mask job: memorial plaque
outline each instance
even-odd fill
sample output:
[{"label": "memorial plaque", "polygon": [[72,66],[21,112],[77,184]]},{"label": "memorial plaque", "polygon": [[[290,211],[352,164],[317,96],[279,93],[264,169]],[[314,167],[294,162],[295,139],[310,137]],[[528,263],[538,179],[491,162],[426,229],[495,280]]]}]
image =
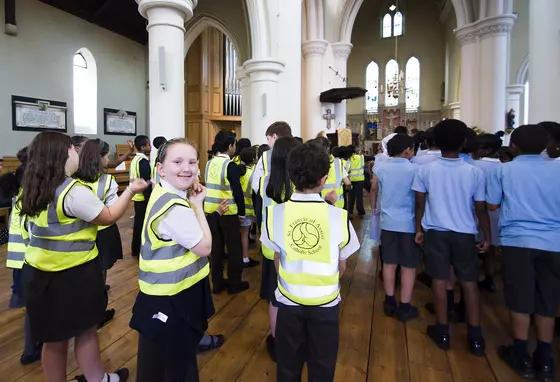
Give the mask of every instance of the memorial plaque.
[{"label": "memorial plaque", "polygon": [[104,130],[105,134],[112,135],[117,135],[136,136],[137,132],[137,116],[135,112],[104,108]]},{"label": "memorial plaque", "polygon": [[19,131],[50,131],[67,132],[67,104],[62,102],[12,95],[12,129]]}]

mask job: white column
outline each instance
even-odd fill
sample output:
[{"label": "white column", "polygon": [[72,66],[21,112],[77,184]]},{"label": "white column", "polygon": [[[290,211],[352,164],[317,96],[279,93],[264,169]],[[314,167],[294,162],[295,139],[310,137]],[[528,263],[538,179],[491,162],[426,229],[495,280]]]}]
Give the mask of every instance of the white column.
[{"label": "white column", "polygon": [[530,59],[529,78],[529,123],[537,123],[544,121],[555,121],[560,122],[560,108],[558,104],[558,90],[560,86],[560,29],[558,20],[560,19],[560,0],[530,0],[529,5],[529,55]]},{"label": "white column", "polygon": [[459,102],[454,102],[449,104],[450,116],[450,118],[455,119],[461,119],[461,103]]},{"label": "white column", "polygon": [[[347,78],[347,62],[353,46],[351,43],[339,42],[331,45],[333,51],[335,67],[341,77]],[[343,100],[340,104],[335,104],[334,113],[336,117],[332,122],[333,130],[346,127],[347,117],[347,101]],[[348,82],[343,82],[341,78],[337,77],[341,82],[335,87],[347,87]]]},{"label": "white column", "polygon": [[477,26],[480,42],[479,77],[478,106],[478,128],[489,133],[505,130],[506,126],[506,97],[508,50],[508,37],[516,18],[514,14],[489,17],[477,22]]},{"label": "white column", "polygon": [[472,24],[463,27],[455,31],[456,36],[461,46],[461,70],[460,93],[461,115],[462,121],[470,127],[477,126],[477,101],[478,79],[478,47],[477,30]]},{"label": "white column", "polygon": [[149,55],[149,136],[154,137],[160,135],[169,139],[185,136],[184,67],[185,54],[184,49],[185,22],[191,18],[198,0],[137,0],[140,14],[148,20],[147,30],[149,35],[148,49]]},{"label": "white column", "polygon": [[304,141],[315,137],[318,133],[324,129],[324,123],[322,109],[319,97],[322,90],[322,61],[329,42],[322,40],[311,40],[302,43],[302,50],[304,59],[305,81],[303,85],[302,97],[302,103],[303,107],[301,133]]},{"label": "white column", "polygon": [[[284,70],[284,63],[271,59],[252,59],[245,62],[243,66],[246,75],[248,76],[250,97],[248,106],[244,102],[243,109],[243,124],[247,123],[251,127],[247,130],[244,130],[243,136],[250,139],[253,145],[258,144],[266,143],[265,132],[269,125],[278,120],[283,120],[284,111],[283,104],[283,100],[279,100],[278,78],[279,74]],[[297,88],[298,93],[301,90]]]},{"label": "white column", "polygon": [[251,129],[252,127],[250,119],[251,99],[250,84],[249,77],[246,73],[245,69],[241,66],[237,68],[236,73],[240,81],[241,85],[242,107],[242,115],[241,137],[249,137],[251,134]]},{"label": "white column", "polygon": [[514,128],[518,127],[521,123],[520,124],[522,115],[521,110],[522,110],[521,103],[522,98],[521,98],[524,93],[525,85],[515,84],[513,85],[508,85],[506,89],[507,89],[507,99],[506,114],[512,109],[514,110],[516,115],[515,119]]}]

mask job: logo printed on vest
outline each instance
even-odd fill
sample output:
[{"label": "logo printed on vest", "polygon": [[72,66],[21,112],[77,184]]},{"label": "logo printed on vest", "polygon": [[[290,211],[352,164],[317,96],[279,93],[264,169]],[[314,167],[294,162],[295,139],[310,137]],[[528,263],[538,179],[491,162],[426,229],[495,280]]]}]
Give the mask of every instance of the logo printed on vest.
[{"label": "logo printed on vest", "polygon": [[322,250],[322,246],[320,243],[324,238],[324,233],[320,223],[318,223],[315,219],[301,218],[289,224],[289,230],[287,235],[291,240],[290,248],[295,252],[304,255],[312,255]]}]

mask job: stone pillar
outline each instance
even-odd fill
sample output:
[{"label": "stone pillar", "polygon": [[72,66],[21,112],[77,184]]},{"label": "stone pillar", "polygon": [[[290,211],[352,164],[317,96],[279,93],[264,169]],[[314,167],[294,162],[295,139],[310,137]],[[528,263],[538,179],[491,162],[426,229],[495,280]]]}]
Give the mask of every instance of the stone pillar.
[{"label": "stone pillar", "polygon": [[506,95],[508,55],[508,37],[517,16],[510,14],[485,18],[477,22],[477,26],[480,43],[478,103],[478,128],[489,133],[505,130],[506,126]]},{"label": "stone pillar", "polygon": [[476,126],[477,122],[477,102],[478,80],[478,48],[477,29],[471,24],[454,31],[461,47],[461,69],[460,90],[461,120],[471,127]]},{"label": "stone pillar", "polygon": [[[351,43],[339,42],[332,44],[332,48],[334,57],[335,67],[341,77],[347,78],[347,62],[353,46]],[[338,104],[335,104],[334,113],[336,117],[332,122],[333,130],[340,128],[346,128],[347,116],[347,101],[345,100]],[[341,78],[337,77],[340,81],[335,87],[347,87],[348,83],[347,82],[343,82]]]},{"label": "stone pillar", "polygon": [[449,104],[449,114],[451,119],[461,119],[461,103],[459,102],[454,102]]},{"label": "stone pillar", "polygon": [[148,20],[147,30],[149,35],[148,48],[149,60],[149,134],[151,138],[160,135],[169,139],[185,136],[185,128],[184,95],[185,91],[184,68],[185,57],[184,50],[185,22],[193,17],[193,10],[197,4],[198,0],[137,0],[139,13]]},{"label": "stone pillar", "polygon": [[243,66],[245,73],[248,77],[250,97],[249,104],[243,104],[244,112],[243,123],[247,123],[250,127],[248,131],[242,135],[250,139],[253,145],[258,144],[266,143],[265,132],[269,125],[278,120],[283,120],[282,116],[283,110],[279,97],[278,84],[278,75],[283,72],[284,66],[282,62],[272,59],[252,59],[245,62]]},{"label": "stone pillar", "polygon": [[312,40],[302,43],[302,50],[304,59],[305,81],[302,93],[302,104],[303,106],[301,132],[304,141],[315,137],[320,131],[324,130],[324,121],[322,117],[323,113],[319,97],[322,90],[322,60],[328,45],[328,42],[324,40]]},{"label": "stone pillar", "polygon": [[557,93],[560,86],[560,30],[558,21],[560,17],[560,2],[556,0],[530,0],[529,5],[529,55],[530,59],[529,76],[529,123],[537,123],[544,121],[555,121],[560,122],[560,110]]},{"label": "stone pillar", "polygon": [[251,131],[252,127],[250,119],[251,99],[250,85],[249,78],[244,68],[241,66],[236,69],[236,74],[239,79],[241,84],[242,107],[242,111],[241,115],[242,117],[241,136],[238,138],[244,137],[248,137],[251,135]]},{"label": "stone pillar", "polygon": [[513,85],[507,85],[507,99],[506,114],[512,109],[514,110],[516,115],[515,120],[514,128],[515,128],[522,124],[521,121],[522,114],[521,112],[522,108],[521,104],[522,100],[522,95],[524,94],[525,86],[518,84]]}]

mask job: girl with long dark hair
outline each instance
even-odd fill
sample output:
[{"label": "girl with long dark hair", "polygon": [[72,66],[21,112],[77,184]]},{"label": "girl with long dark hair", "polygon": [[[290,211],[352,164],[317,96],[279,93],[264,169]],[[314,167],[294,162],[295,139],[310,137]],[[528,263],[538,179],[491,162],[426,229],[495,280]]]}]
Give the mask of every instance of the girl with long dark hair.
[{"label": "girl with long dark hair", "polygon": [[88,188],[70,177],[78,170],[79,158],[69,137],[58,132],[40,132],[28,147],[28,160],[22,183],[22,191],[18,201],[21,205],[21,215],[26,221],[29,237],[22,274],[25,301],[33,337],[43,343],[42,362],[46,382],[58,382],[66,380],[66,368],[68,341],[74,337],[74,353],[79,367],[88,381],[116,382],[128,380],[128,369],[121,369],[112,374],[105,374],[101,363],[97,327],[103,318],[107,304],[107,296],[100,267],[96,259],[98,252],[95,242],[97,237],[97,225],[112,225],[125,213],[132,196],[146,188],[148,183],[140,179],[131,183],[115,203],[108,207]]}]

